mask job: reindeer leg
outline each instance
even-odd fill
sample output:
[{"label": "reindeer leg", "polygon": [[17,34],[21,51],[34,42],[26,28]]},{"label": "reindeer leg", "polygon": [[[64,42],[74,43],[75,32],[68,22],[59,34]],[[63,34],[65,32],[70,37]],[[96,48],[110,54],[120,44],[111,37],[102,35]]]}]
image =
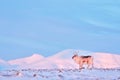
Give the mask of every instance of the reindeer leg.
[{"label": "reindeer leg", "polygon": [[94,66],[93,61],[90,62],[91,68],[92,69],[94,68],[93,64]]},{"label": "reindeer leg", "polygon": [[87,68],[91,70],[93,67],[93,63],[91,61],[89,64],[88,62],[88,67]]},{"label": "reindeer leg", "polygon": [[90,65],[91,64],[88,64],[87,69],[89,69]]},{"label": "reindeer leg", "polygon": [[80,62],[79,67],[80,70],[83,69],[83,64],[84,63]]},{"label": "reindeer leg", "polygon": [[92,61],[91,66],[92,64],[92,70],[94,68],[93,64],[94,65]]},{"label": "reindeer leg", "polygon": [[94,68],[93,57],[91,58],[91,62],[92,70]]},{"label": "reindeer leg", "polygon": [[79,70],[81,70],[82,69],[80,63],[79,66]]}]

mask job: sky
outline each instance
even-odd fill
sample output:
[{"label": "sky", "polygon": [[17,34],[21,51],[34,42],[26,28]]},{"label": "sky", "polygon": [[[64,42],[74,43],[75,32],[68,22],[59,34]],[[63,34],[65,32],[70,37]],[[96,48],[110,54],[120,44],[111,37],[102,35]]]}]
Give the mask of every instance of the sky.
[{"label": "sky", "polygon": [[98,52],[105,52],[117,54],[120,54],[120,1],[118,0],[102,0],[98,1],[94,0],[45,0],[1,0],[0,3],[0,59],[9,60],[15,59],[32,55],[32,54],[36,53],[47,57],[55,54],[60,51],[67,49],[76,49],[89,51]]}]

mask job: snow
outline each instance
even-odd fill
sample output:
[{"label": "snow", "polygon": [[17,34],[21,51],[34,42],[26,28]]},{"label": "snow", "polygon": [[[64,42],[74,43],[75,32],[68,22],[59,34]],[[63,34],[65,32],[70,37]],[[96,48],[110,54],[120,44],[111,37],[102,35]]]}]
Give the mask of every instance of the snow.
[{"label": "snow", "polygon": [[[38,54],[34,54],[31,56],[25,58],[15,59],[17,60],[12,60],[8,61],[8,62],[1,59],[0,62],[1,65],[6,65],[1,68],[0,73],[0,80],[120,80],[120,62],[119,64],[120,59],[120,55],[108,53],[94,52],[79,50],[72,49],[69,49],[59,52],[52,56],[48,57],[43,57],[43,56]],[[94,58],[94,69],[91,70],[87,69],[86,68],[80,71],[79,69],[78,71],[78,64],[77,64],[72,60],[72,56],[73,56],[76,51],[78,55],[92,55]]]},{"label": "snow", "polygon": [[5,61],[1,59],[0,60],[0,70],[3,70],[9,67],[10,65]]},{"label": "snow", "polygon": [[57,69],[55,68],[62,69],[71,69],[78,68],[78,65],[72,60],[72,56],[77,52],[78,55],[92,55],[94,59],[94,67],[97,68],[120,68],[120,62],[119,64],[120,59],[120,55],[107,53],[94,52],[79,50],[72,49],[69,49],[59,52],[52,56],[48,57],[44,57],[41,55],[37,54],[33,54],[32,56],[24,58],[14,60],[8,61],[9,64],[13,66],[17,65],[16,69],[17,68],[21,69],[19,68],[29,69],[27,68],[36,69]]},{"label": "snow", "polygon": [[93,55],[95,59],[94,61],[95,65],[94,66],[98,68],[120,68],[120,61],[119,63],[120,59],[120,55],[107,53],[94,53]]},{"label": "snow", "polygon": [[16,72],[18,71],[5,71],[0,73],[0,80],[120,80],[120,70],[118,69],[113,69],[115,70],[109,69],[111,70],[107,70],[99,69],[101,70],[96,69],[92,70],[87,70],[87,69],[80,71],[77,69],[43,69],[35,70],[31,70],[27,69],[29,70],[21,70],[20,73],[21,73],[20,75],[16,75]]},{"label": "snow", "polygon": [[32,56],[25,58],[18,59],[14,60],[8,61],[9,64],[14,65],[22,65],[26,64],[26,65],[34,63],[41,60],[42,59],[44,59],[44,57],[38,54],[33,54]]}]

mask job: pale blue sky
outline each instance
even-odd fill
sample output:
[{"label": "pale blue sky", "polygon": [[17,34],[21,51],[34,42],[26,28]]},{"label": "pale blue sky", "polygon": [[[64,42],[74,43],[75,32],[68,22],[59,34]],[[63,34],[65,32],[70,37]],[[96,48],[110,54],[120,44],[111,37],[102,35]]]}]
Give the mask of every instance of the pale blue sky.
[{"label": "pale blue sky", "polygon": [[1,0],[0,3],[0,58],[7,60],[9,60],[24,57],[29,56],[35,53],[38,53],[44,56],[49,56],[53,55],[57,52],[67,49],[77,49],[90,51],[105,52],[120,54],[120,1],[118,0],[102,0],[98,1],[94,0],[74,0],[76,1],[70,0]]}]

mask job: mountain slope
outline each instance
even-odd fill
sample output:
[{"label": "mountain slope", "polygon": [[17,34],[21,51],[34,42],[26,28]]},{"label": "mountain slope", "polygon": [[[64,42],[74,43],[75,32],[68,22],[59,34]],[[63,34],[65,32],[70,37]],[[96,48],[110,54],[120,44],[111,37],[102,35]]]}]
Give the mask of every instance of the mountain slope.
[{"label": "mountain slope", "polygon": [[10,66],[9,63],[8,63],[5,61],[1,59],[0,60],[0,70],[8,68]]},{"label": "mountain slope", "polygon": [[44,57],[38,54],[33,54],[32,56],[24,58],[14,60],[8,61],[9,64],[14,65],[25,65],[26,63],[26,65],[34,63],[41,60],[42,59],[44,59]]},{"label": "mountain slope", "polygon": [[78,68],[78,64],[77,64],[73,61],[72,57],[75,53],[76,51],[78,55],[92,55],[94,58],[94,67],[97,68],[120,68],[120,62],[119,64],[120,59],[120,55],[112,54],[108,53],[104,53],[92,52],[88,51],[76,50],[72,49],[68,49],[63,51],[62,51],[52,56],[45,58],[42,56],[38,54],[35,54],[30,57],[18,59],[10,61],[7,62],[10,63],[12,65],[19,65],[19,68],[26,68],[41,69],[46,69],[61,68],[69,69],[74,68]]},{"label": "mountain slope", "polygon": [[100,68],[120,68],[120,61],[119,63],[120,59],[120,55],[107,53],[95,53],[93,54],[95,61],[94,59],[94,63],[95,67]]}]

